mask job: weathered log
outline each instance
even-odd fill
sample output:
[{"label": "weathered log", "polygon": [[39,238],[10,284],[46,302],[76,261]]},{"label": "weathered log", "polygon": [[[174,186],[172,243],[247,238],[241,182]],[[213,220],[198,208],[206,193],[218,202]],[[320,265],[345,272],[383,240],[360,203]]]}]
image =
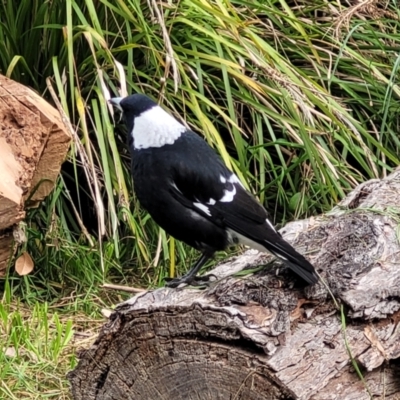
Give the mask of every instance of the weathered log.
[{"label": "weathered log", "polygon": [[[74,399],[139,399],[143,400],[166,399],[298,399],[363,400],[372,396],[392,400],[400,398],[400,249],[399,240],[400,204],[400,168],[384,179],[370,181],[360,186],[328,214],[288,224],[280,233],[312,261],[342,308],[346,323],[323,283],[301,289],[295,278],[285,267],[278,263],[247,276],[231,276],[244,268],[254,268],[270,260],[270,256],[250,251],[219,266],[212,271],[217,279],[210,288],[203,290],[189,288],[171,289],[163,288],[139,294],[116,308],[93,345],[82,353],[78,366],[69,375]],[[357,364],[364,380],[358,376],[351,361],[349,351]]]},{"label": "weathered log", "polygon": [[10,254],[12,239],[12,228],[25,217],[25,208],[35,206],[48,195],[53,188],[71,141],[71,137],[60,117],[58,111],[30,89],[5,77],[0,74],[0,276],[4,273]]}]

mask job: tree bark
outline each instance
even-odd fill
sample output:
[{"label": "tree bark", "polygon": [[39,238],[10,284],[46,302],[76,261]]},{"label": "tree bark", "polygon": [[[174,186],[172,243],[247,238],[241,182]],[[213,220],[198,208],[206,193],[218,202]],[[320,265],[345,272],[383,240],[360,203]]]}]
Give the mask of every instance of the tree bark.
[{"label": "tree bark", "polygon": [[68,150],[71,138],[60,117],[57,110],[30,89],[0,75],[0,277],[4,272],[10,256],[13,239],[13,227],[25,217],[25,208],[35,206],[47,196],[53,188],[63,162]]},{"label": "tree bark", "polygon": [[[208,289],[158,289],[140,294],[118,306],[92,346],[82,353],[78,366],[68,375],[74,399],[150,399],[211,399],[302,399],[359,400],[372,398],[400,399],[400,247],[399,243],[400,201],[400,168],[384,179],[370,181],[361,185],[328,214],[291,223],[281,230],[283,236],[310,259],[326,282],[339,305],[339,310],[323,284],[302,288],[288,269],[278,262],[246,276],[239,276],[238,271],[255,268],[270,261],[271,256],[251,250],[220,265],[212,271],[216,279]],[[355,370],[351,357],[359,368],[362,381]]]}]

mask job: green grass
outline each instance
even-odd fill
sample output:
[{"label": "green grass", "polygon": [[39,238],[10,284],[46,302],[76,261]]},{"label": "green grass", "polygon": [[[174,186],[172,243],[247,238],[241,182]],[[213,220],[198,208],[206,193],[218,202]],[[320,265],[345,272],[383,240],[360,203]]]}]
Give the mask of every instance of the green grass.
[{"label": "green grass", "polygon": [[340,310],[340,314],[342,330],[343,338],[346,350],[348,354],[351,364],[360,380],[363,384],[365,387],[366,392],[367,392],[371,399],[373,398],[372,394],[368,385],[364,378],[362,371],[361,371],[356,359],[354,357],[352,353],[352,350],[347,339],[346,330],[346,319],[345,312],[343,306],[344,305],[341,305]]},{"label": "green grass", "polygon": [[65,312],[65,305],[51,305],[46,302],[42,303],[38,302],[33,303],[28,306],[15,299],[8,284],[0,304],[0,356],[0,399],[70,399],[68,382],[65,374],[77,364],[77,350],[87,347],[94,339],[103,320],[91,317],[81,312]]},{"label": "green grass", "polygon": [[[90,321],[99,319],[99,309],[112,306],[126,298],[126,294],[104,291],[100,285],[108,282],[141,287],[162,286],[164,277],[183,273],[198,256],[194,251],[168,237],[140,207],[134,196],[123,129],[113,121],[107,102],[108,94],[144,92],[157,100],[177,117],[182,117],[192,129],[202,135],[268,209],[274,222],[278,224],[328,211],[357,184],[371,178],[384,177],[400,163],[399,115],[400,13],[394,1],[365,8],[349,8],[340,1],[306,0],[300,3],[266,0],[238,0],[228,1],[182,0],[178,2],[69,0],[46,2],[22,0],[0,2],[0,72],[36,90],[51,102],[57,100],[75,128],[72,147],[54,191],[38,209],[28,210],[26,249],[34,260],[35,268],[31,275],[20,278],[11,269],[8,276],[0,281],[0,288],[9,287],[9,298],[2,307],[10,307],[12,318],[29,321],[47,313],[48,326],[60,340],[76,328],[76,314],[83,313]],[[8,360],[3,386],[20,398],[35,398],[33,381],[23,375],[36,371],[24,367],[32,351],[30,331],[25,331],[20,343],[30,352]],[[64,372],[76,361],[61,354],[55,362],[48,350],[43,350],[43,369],[58,364],[53,371],[60,379],[58,389],[51,388],[48,379],[43,386],[66,395]],[[10,332],[18,326],[7,318],[0,330],[3,346],[11,346]],[[38,339],[45,336],[45,328],[32,322]],[[68,353],[69,343],[57,345]],[[31,393],[23,393],[23,379]],[[55,90],[56,99],[50,95],[49,85]]]}]

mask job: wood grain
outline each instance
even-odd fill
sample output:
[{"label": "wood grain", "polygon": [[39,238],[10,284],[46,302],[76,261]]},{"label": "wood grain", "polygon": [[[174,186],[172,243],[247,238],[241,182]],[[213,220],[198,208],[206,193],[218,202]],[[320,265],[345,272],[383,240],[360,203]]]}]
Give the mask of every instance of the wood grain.
[{"label": "wood grain", "polygon": [[26,208],[38,205],[52,190],[69,147],[71,138],[58,113],[53,107],[30,89],[0,75],[0,274],[4,273],[7,264],[12,253],[9,239],[14,226],[24,219]]}]

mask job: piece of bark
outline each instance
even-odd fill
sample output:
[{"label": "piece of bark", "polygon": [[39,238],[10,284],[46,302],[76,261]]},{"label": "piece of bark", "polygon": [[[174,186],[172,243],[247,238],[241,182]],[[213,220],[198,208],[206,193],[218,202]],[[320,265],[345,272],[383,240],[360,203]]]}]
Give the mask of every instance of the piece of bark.
[{"label": "piece of bark", "polygon": [[6,270],[8,266],[8,262],[10,258],[10,249],[12,248],[13,244],[13,237],[12,232],[4,232],[0,233],[0,276],[4,276],[6,274]]},{"label": "piece of bark", "polygon": [[0,275],[3,273],[11,255],[10,232],[15,225],[25,217],[25,208],[35,206],[47,196],[53,188],[71,141],[71,137],[59,116],[58,111],[30,89],[1,75],[0,76]]},{"label": "piece of bark", "polygon": [[[400,397],[400,247],[397,232],[400,219],[400,168],[386,178],[361,185],[328,214],[288,224],[281,231],[282,235],[308,257],[328,284],[338,303],[342,305],[346,319],[346,329],[332,299],[322,283],[304,288],[296,283],[296,278],[280,262],[248,276],[231,276],[244,268],[255,268],[271,260],[271,256],[251,250],[218,266],[211,272],[216,278],[211,287],[203,290],[189,288],[177,289],[164,288],[140,294],[117,307],[92,347],[82,353],[78,366],[68,375],[74,399],[178,399],[297,399],[364,400],[372,396],[393,400]],[[351,359],[355,360],[363,376],[364,383],[354,370]]]}]

